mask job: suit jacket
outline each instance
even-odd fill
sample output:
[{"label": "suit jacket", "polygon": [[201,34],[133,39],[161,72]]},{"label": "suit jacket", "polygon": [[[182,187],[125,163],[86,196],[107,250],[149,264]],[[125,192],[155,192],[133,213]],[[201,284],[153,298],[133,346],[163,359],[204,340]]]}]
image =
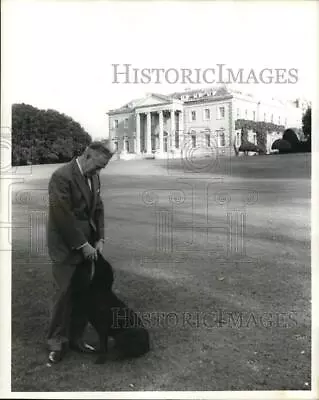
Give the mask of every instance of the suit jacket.
[{"label": "suit jacket", "polygon": [[76,249],[86,242],[93,244],[98,240],[104,238],[104,210],[103,203],[100,196],[100,181],[98,173],[91,178],[92,190],[90,190],[85,178],[81,173],[75,159],[57,169],[53,174],[49,182],[49,214],[47,235],[49,255],[53,262],[63,264],[75,265],[84,261],[82,251]]}]

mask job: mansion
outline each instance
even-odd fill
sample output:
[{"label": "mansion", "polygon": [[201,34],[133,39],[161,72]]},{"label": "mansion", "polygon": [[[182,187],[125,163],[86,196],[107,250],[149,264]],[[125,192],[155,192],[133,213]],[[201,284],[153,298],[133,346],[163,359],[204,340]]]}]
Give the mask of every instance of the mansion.
[{"label": "mansion", "polygon": [[[243,119],[253,121],[260,121],[271,122],[282,127],[300,129],[302,122],[302,117],[307,105],[298,100],[294,102],[284,102],[274,99],[267,102],[258,100],[252,96],[221,87],[213,89],[187,90],[169,95],[151,93],[142,98],[134,100],[117,109],[111,110],[107,113],[109,117],[109,138],[113,143],[115,149],[120,155],[138,157],[146,156],[165,157],[169,154],[178,157],[182,156],[183,150],[196,149],[198,155],[213,151],[219,154],[232,154],[235,147],[239,148],[241,141],[241,130],[236,130],[236,120]],[[272,143],[277,139],[282,137],[282,133],[276,132],[270,132],[267,138],[267,153],[270,152]],[[257,144],[256,133],[249,131],[248,138],[250,142]]]}]

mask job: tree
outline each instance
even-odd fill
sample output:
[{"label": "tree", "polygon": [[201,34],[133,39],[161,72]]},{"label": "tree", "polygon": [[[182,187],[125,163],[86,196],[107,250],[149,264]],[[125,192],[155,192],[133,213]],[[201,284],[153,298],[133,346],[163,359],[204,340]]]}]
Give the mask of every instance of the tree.
[{"label": "tree", "polygon": [[79,155],[92,140],[89,134],[75,121],[70,117],[53,110],[41,110],[29,105],[21,103],[12,105],[12,165],[41,164],[71,161],[74,156]]},{"label": "tree", "polygon": [[311,107],[308,107],[305,113],[302,118],[302,129],[306,140],[311,142]]},{"label": "tree", "polygon": [[241,129],[241,141],[242,143],[246,143],[248,140],[248,131],[246,127],[247,126],[242,126]]}]

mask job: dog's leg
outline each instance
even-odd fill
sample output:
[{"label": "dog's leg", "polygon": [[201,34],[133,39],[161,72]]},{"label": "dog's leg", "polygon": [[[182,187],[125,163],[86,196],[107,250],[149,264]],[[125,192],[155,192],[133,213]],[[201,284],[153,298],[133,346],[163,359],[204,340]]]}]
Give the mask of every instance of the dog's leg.
[{"label": "dog's leg", "polygon": [[99,332],[100,349],[100,353],[96,360],[95,359],[95,364],[103,364],[105,363],[107,359],[108,345],[108,335],[104,332]]}]

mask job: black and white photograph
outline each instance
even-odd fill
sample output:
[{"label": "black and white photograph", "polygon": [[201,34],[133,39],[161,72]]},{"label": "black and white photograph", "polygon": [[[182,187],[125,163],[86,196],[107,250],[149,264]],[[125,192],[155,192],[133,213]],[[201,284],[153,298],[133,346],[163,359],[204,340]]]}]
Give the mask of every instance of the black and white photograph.
[{"label": "black and white photograph", "polygon": [[318,127],[318,1],[68,1],[4,0],[1,4],[2,33],[1,126],[1,331],[1,397],[91,398],[316,399],[318,395],[316,296],[315,264],[317,233],[315,149]]}]

